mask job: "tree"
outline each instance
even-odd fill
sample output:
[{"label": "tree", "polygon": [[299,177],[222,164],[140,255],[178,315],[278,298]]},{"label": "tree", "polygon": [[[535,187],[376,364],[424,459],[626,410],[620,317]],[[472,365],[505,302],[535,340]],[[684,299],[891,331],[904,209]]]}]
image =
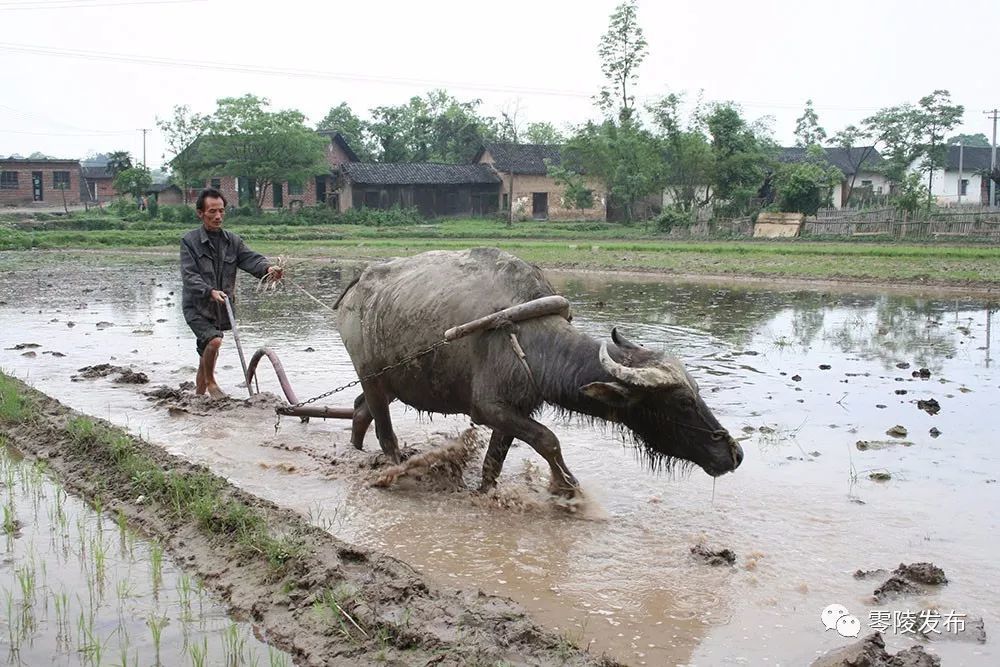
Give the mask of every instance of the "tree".
[{"label": "tree", "polygon": [[636,204],[643,198],[661,189],[663,185],[663,163],[660,143],[655,135],[640,127],[633,119],[628,118],[619,123],[609,119],[599,124],[589,123],[579,129],[575,136],[568,140],[563,150],[563,164],[566,168],[579,173],[585,173],[599,179],[605,186],[609,199],[610,206],[621,209],[626,224],[636,219]]},{"label": "tree", "polygon": [[795,134],[796,138],[796,146],[804,146],[821,145],[826,139],[826,132],[819,124],[817,115],[814,109],[812,99],[807,99],[803,115],[796,120]]},{"label": "tree", "polygon": [[895,208],[904,214],[906,220],[919,211],[928,207],[930,200],[930,191],[924,187],[918,174],[912,172],[905,175],[898,185],[897,191],[893,199],[893,204]]},{"label": "tree", "polygon": [[709,106],[704,116],[704,122],[709,134],[713,160],[713,197],[725,203],[724,207],[731,215],[749,211],[751,202],[757,195],[764,181],[771,162],[771,144],[761,133],[759,129],[749,125],[742,117],[739,109],[734,103],[717,103]]},{"label": "tree", "polygon": [[105,169],[108,174],[115,176],[124,171],[133,167],[133,162],[130,153],[126,151],[113,151],[107,155],[107,161]]},{"label": "tree", "polygon": [[45,160],[50,159],[49,156],[41,152],[36,151],[29,155],[27,159],[34,160]]},{"label": "tree", "polygon": [[330,108],[326,115],[317,125],[317,130],[332,130],[340,133],[358,156],[361,161],[369,161],[373,159],[373,151],[371,150],[368,123],[357,116],[346,102],[342,102],[338,105]]},{"label": "tree", "polygon": [[559,165],[553,165],[547,164],[548,175],[552,177],[555,183],[564,186],[564,192],[561,203],[564,208],[576,209],[581,212],[594,206],[593,190],[588,188],[583,175]]},{"label": "tree", "polygon": [[928,191],[932,191],[934,171],[939,168],[943,169],[946,163],[947,151],[944,141],[944,134],[953,129],[961,120],[964,113],[964,106],[951,104],[950,93],[946,90],[936,90],[918,101],[920,130],[926,146],[922,166],[928,173]]},{"label": "tree", "polygon": [[774,176],[774,185],[778,193],[777,202],[781,211],[803,213],[807,215],[815,215],[820,207],[832,205],[832,191],[842,179],[842,174],[838,168],[826,164],[822,147],[813,144],[809,150],[806,160],[802,162],[786,163],[779,165]]},{"label": "tree", "polygon": [[845,201],[850,202],[858,174],[863,166],[875,155],[877,140],[873,140],[868,133],[854,125],[850,125],[834,135],[833,140],[838,147],[842,148],[850,163],[852,170],[847,186],[847,191],[845,195]]},{"label": "tree", "polygon": [[482,144],[495,138],[498,131],[492,119],[483,118],[477,113],[481,100],[460,101],[443,90],[435,90],[422,97],[412,97],[407,104],[395,106],[380,106],[371,111],[372,120],[367,128],[382,162],[437,162],[460,163],[470,160]]},{"label": "tree", "polygon": [[305,117],[301,112],[293,110],[269,111],[269,99],[248,94],[238,98],[223,98],[218,100],[216,112],[206,121],[205,132],[195,152],[197,163],[214,169],[217,173],[248,179],[251,185],[248,191],[256,207],[261,208],[270,187],[286,181],[301,181],[329,170],[324,158],[325,139],[305,125]]},{"label": "tree", "polygon": [[557,145],[564,143],[565,138],[561,132],[552,124],[548,122],[534,122],[527,125],[524,135],[527,143],[532,144]]},{"label": "tree", "polygon": [[634,106],[634,95],[632,89],[637,83],[638,78],[637,71],[647,54],[647,44],[638,21],[638,9],[636,0],[626,0],[617,6],[610,18],[607,32],[602,36],[598,51],[601,62],[601,70],[607,82],[600,92],[597,99],[598,106],[608,115],[618,106],[618,118],[623,122],[631,118]]},{"label": "tree", "polygon": [[166,119],[157,118],[156,123],[163,135],[170,157],[169,163],[173,173],[173,179],[181,189],[186,204],[190,187],[198,187],[197,180],[202,180],[197,157],[194,151],[187,151],[205,131],[208,120],[207,116],[191,112],[187,105],[175,105],[172,118]]},{"label": "tree", "polygon": [[665,187],[674,206],[685,212],[708,203],[711,192],[711,181],[714,170],[714,157],[708,140],[696,124],[683,127],[679,114],[680,95],[671,94],[650,105],[648,110],[659,133],[663,147],[664,173]]},{"label": "tree", "polygon": [[947,139],[947,145],[956,145],[961,144],[967,147],[990,147],[991,143],[984,133],[978,133],[976,134],[958,134]]},{"label": "tree", "polygon": [[139,199],[148,190],[152,183],[152,179],[149,170],[140,164],[140,166],[127,168],[117,173],[114,178],[113,183],[113,187],[118,193],[132,195],[134,199]]}]

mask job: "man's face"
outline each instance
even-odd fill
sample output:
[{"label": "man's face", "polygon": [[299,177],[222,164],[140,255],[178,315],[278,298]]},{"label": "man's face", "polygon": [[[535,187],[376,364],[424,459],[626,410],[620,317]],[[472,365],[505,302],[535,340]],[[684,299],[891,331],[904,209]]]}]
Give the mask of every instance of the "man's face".
[{"label": "man's face", "polygon": [[207,197],[204,201],[204,209],[197,211],[197,215],[202,222],[205,228],[210,231],[216,231],[222,228],[225,211],[224,201],[220,198],[214,197]]}]

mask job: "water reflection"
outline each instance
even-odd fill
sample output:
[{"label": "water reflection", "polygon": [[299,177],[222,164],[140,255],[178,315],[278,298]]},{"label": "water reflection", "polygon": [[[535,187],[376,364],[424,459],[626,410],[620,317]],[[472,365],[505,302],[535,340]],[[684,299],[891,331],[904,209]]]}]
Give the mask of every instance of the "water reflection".
[{"label": "water reflection", "polygon": [[[849,576],[857,568],[895,566],[901,560],[933,560],[945,568],[952,583],[932,600],[986,617],[988,627],[1000,622],[992,582],[1000,580],[995,554],[1000,526],[1000,451],[992,446],[991,425],[981,418],[1000,408],[990,354],[997,332],[991,321],[996,305],[978,300],[863,292],[694,284],[649,277],[616,279],[596,274],[550,273],[551,281],[573,304],[576,326],[604,339],[616,325],[637,342],[671,351],[688,363],[719,420],[743,440],[746,458],[738,473],[713,481],[702,474],[653,475],[608,431],[543,415],[564,444],[566,459],[590,496],[597,516],[584,520],[542,507],[521,512],[476,504],[467,494],[371,489],[351,475],[367,460],[350,449],[342,422],[284,423],[277,435],[267,417],[171,418],[128,389],[95,382],[82,386],[67,379],[76,368],[114,358],[149,371],[155,382],[174,384],[193,375],[193,339],[181,319],[175,266],[142,260],[108,265],[80,284],[80,266],[61,261],[0,274],[0,348],[31,340],[71,356],[23,358],[18,351],[0,349],[0,363],[81,410],[110,417],[226,475],[246,489],[307,514],[320,505],[337,514],[336,533],[405,559],[437,582],[514,596],[550,626],[582,635],[630,664],[723,664],[741,657],[743,664],[807,664],[816,651],[838,646],[811,617],[833,601],[847,603],[860,619],[869,610],[872,586]],[[278,295],[255,293],[252,280],[239,285],[241,335],[248,348],[266,344],[279,352],[299,396],[314,396],[355,378],[335,329],[335,317],[290,286]],[[308,262],[293,268],[292,279],[330,305],[356,273],[358,266]],[[399,438],[422,445],[433,432],[465,428],[466,419],[427,417],[393,406]],[[540,460],[523,445],[513,449],[500,485],[516,493],[530,490],[523,471]],[[948,664],[997,664],[993,647],[952,643],[937,649]],[[690,558],[689,547],[700,541],[734,550],[739,558],[735,569],[713,569]],[[912,446],[858,451],[857,440],[885,440],[887,428],[906,425]],[[231,345],[225,348],[220,378],[237,395],[240,368]],[[934,417],[916,408],[916,399],[938,399],[943,409]],[[888,483],[867,478],[875,469],[892,473]],[[911,377],[920,366],[932,370],[930,380]],[[277,389],[272,377],[263,377],[262,389]],[[347,405],[354,396],[331,398],[333,404]],[[114,328],[96,329],[98,321],[114,321]],[[332,466],[333,456],[350,461]]]}]

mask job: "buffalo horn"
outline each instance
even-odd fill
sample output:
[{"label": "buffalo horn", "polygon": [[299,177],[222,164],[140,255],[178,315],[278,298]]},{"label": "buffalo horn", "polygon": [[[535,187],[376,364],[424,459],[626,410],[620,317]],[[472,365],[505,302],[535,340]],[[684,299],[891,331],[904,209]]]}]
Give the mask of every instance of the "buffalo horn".
[{"label": "buffalo horn", "polygon": [[607,348],[607,342],[602,342],[599,354],[601,365],[615,378],[631,386],[649,388],[663,388],[687,382],[683,371],[676,369],[668,363],[651,367],[633,368],[619,363],[612,359]]}]

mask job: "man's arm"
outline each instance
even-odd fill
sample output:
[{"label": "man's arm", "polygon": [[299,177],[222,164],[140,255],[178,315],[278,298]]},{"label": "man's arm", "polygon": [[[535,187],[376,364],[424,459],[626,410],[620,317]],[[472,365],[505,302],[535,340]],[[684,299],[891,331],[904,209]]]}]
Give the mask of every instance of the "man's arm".
[{"label": "man's arm", "polygon": [[197,264],[197,259],[187,242],[182,239],[181,243],[180,254],[181,271],[183,288],[190,293],[200,299],[208,298],[212,291],[212,287],[206,283],[202,277]]},{"label": "man's arm", "polygon": [[266,257],[250,249],[241,237],[237,247],[237,266],[241,269],[248,272],[258,279],[262,278],[268,271],[270,264]]}]

